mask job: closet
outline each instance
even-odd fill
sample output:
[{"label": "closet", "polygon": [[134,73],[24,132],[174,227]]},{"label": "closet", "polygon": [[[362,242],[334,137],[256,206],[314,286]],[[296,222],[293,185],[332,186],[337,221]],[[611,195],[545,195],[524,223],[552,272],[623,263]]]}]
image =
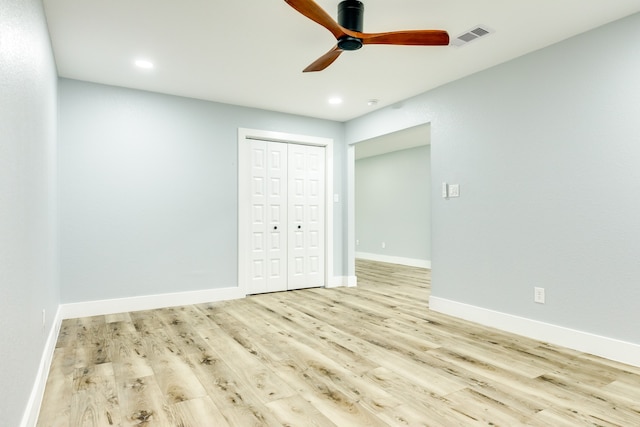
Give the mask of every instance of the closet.
[{"label": "closet", "polygon": [[247,140],[250,145],[249,190],[249,215],[244,217],[249,221],[248,244],[250,255],[246,266],[248,270],[239,274],[246,274],[247,294],[253,294],[325,286],[325,276],[325,147],[260,140]]}]

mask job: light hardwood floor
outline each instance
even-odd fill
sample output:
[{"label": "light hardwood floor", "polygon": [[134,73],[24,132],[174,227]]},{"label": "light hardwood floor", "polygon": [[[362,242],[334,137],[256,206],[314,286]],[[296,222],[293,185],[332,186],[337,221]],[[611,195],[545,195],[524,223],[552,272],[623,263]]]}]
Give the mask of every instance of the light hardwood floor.
[{"label": "light hardwood floor", "polygon": [[453,426],[498,425],[572,426],[577,425],[640,426],[640,369],[477,325],[429,311],[427,305],[430,286],[429,270],[358,260],[357,271],[358,288],[316,289],[260,295],[233,301],[68,320],[63,322],[41,409],[38,426],[374,426]]}]

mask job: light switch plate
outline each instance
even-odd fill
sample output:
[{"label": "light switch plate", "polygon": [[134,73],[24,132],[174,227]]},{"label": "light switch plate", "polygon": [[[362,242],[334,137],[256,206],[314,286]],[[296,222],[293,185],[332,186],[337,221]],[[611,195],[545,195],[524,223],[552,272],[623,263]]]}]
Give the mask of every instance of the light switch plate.
[{"label": "light switch plate", "polygon": [[453,198],[454,197],[459,197],[460,195],[459,184],[449,184],[449,189],[448,194],[449,192],[449,197]]}]

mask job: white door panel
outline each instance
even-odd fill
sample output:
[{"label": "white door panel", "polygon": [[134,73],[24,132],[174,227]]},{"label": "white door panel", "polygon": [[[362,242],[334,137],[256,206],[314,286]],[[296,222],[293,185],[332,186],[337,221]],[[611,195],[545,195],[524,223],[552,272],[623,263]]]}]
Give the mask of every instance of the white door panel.
[{"label": "white door panel", "polygon": [[251,196],[252,214],[252,270],[250,274],[249,293],[260,293],[287,290],[287,279],[286,262],[287,250],[286,246],[287,220],[287,144],[257,141],[251,143],[251,168],[252,192]]},{"label": "white door panel", "polygon": [[324,264],[324,220],[325,204],[324,147],[309,146],[253,140],[251,144],[251,256],[249,280],[249,293],[261,293],[321,286],[325,285]]},{"label": "white door panel", "polygon": [[285,244],[287,229],[287,210],[286,212],[288,171],[287,164],[287,144],[281,143],[267,142],[267,171],[270,183],[267,196],[270,216],[267,220],[267,225],[269,240],[268,263],[269,269],[267,283],[267,292],[287,290],[287,281],[286,270],[282,268],[286,263],[287,249]]},{"label": "white door panel", "polygon": [[266,220],[265,216],[266,206],[266,199],[265,195],[264,182],[266,178],[266,143],[262,142],[258,142],[251,147],[251,224],[251,260],[250,264],[251,270],[249,275],[251,292],[265,292],[267,283],[264,271],[264,264],[266,257],[265,242]]},{"label": "white door panel", "polygon": [[289,152],[290,167],[289,174],[290,187],[289,192],[290,219],[289,258],[290,262],[289,273],[288,289],[298,289],[312,287],[323,286],[325,282],[324,271],[324,239],[319,239],[320,235],[324,236],[324,190],[324,148],[315,146],[289,145]]}]

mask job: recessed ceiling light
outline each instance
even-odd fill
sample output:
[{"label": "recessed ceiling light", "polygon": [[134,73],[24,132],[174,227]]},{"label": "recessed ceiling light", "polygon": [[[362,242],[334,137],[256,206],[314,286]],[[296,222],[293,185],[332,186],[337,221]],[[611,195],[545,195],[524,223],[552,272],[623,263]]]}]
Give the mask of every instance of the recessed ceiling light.
[{"label": "recessed ceiling light", "polygon": [[135,65],[139,68],[144,69],[152,69],[154,68],[154,64],[150,61],[141,59],[139,59],[135,61]]},{"label": "recessed ceiling light", "polygon": [[339,97],[333,97],[328,100],[329,104],[334,105],[338,105],[343,103],[343,99]]},{"label": "recessed ceiling light", "polygon": [[377,99],[370,99],[367,103],[368,106],[374,106],[378,104],[379,100]]}]

